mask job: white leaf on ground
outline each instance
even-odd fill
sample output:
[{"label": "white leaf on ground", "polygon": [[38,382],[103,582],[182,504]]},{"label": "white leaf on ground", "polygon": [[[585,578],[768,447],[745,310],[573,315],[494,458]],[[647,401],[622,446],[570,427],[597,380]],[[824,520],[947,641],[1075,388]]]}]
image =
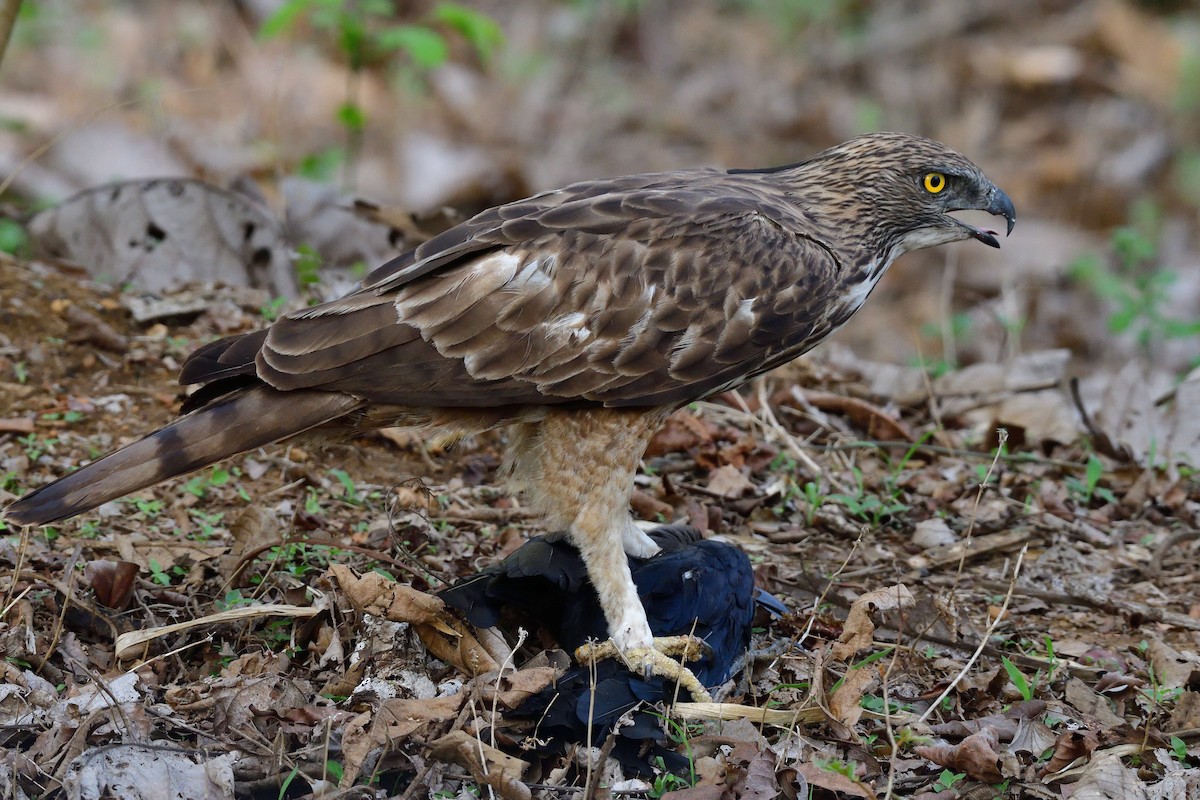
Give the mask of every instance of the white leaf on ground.
[{"label": "white leaf on ground", "polygon": [[948,545],[957,541],[958,537],[942,518],[934,517],[917,523],[912,539],[914,545],[924,548],[942,545]]},{"label": "white leaf on ground", "polygon": [[99,800],[118,797],[124,800],[158,800],[165,797],[180,800],[222,800],[234,797],[233,764],[240,755],[235,751],[197,763],[195,758],[203,758],[202,754],[191,754],[169,748],[128,744],[96,747],[82,753],[71,765],[63,784],[67,797],[73,800]]},{"label": "white leaf on ground", "polygon": [[1118,753],[1106,753],[1098,752],[1092,760],[1085,768],[1071,795],[1072,800],[1139,800],[1147,797],[1146,788],[1138,776],[1136,770],[1123,764]]},{"label": "white leaf on ground", "polygon": [[[1085,404],[1093,415],[1095,426],[1139,463],[1148,465],[1172,467],[1181,463],[1200,464],[1200,416],[1194,412],[1200,405],[1200,369],[1194,370],[1162,399],[1162,388],[1170,384],[1170,377],[1139,362],[1129,361],[1116,375],[1106,376],[1100,400],[1089,400],[1089,392],[1084,392]],[[1094,396],[1100,376],[1094,376],[1087,382]]]},{"label": "white leaf on ground", "polygon": [[36,247],[45,255],[81,264],[97,279],[150,291],[164,291],[196,283],[261,286],[275,295],[294,296],[297,291],[289,253],[280,225],[270,212],[244,196],[196,180],[171,178],[108,184],[81,192],[59,205],[38,214],[30,221],[29,232]]}]

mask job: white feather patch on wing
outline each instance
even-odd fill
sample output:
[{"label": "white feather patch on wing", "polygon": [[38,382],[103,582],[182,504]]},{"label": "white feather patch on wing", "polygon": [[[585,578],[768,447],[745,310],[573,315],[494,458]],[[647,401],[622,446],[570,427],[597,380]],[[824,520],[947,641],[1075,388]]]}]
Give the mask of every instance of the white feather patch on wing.
[{"label": "white feather patch on wing", "polygon": [[[439,303],[445,302],[445,298],[453,298],[452,303],[460,310],[468,309],[481,299],[501,289],[513,280],[521,268],[521,257],[512,253],[496,252],[480,257],[469,263],[435,277],[445,283],[440,289]],[[407,323],[411,316],[412,306],[416,305],[418,309],[428,304],[430,298],[422,296],[421,280],[412,285],[411,292],[408,286],[398,292],[394,303],[399,323]],[[414,295],[422,298],[418,303],[412,303]]]},{"label": "white feather patch on wing", "polygon": [[566,337],[575,342],[585,341],[592,336],[592,331],[586,327],[587,317],[583,312],[573,312],[559,316],[553,320],[549,321],[543,326],[544,334],[548,340],[554,340]]}]

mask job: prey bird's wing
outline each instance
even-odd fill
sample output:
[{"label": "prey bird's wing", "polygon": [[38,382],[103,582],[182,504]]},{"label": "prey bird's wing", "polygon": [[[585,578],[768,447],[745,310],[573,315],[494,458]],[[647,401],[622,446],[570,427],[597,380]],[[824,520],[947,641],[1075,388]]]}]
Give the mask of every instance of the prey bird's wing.
[{"label": "prey bird's wing", "polygon": [[694,170],[583,184],[492,209],[444,233],[370,274],[360,289],[344,298],[284,317],[253,342],[223,341],[198,352],[184,369],[184,382],[234,381],[252,376],[282,390],[315,389],[344,392],[371,403],[425,407],[486,407],[590,402],[614,407],[681,404],[737,384],[747,376],[794,356],[830,332],[830,292],[836,290],[836,259],[806,230],[807,218],[753,178]]}]

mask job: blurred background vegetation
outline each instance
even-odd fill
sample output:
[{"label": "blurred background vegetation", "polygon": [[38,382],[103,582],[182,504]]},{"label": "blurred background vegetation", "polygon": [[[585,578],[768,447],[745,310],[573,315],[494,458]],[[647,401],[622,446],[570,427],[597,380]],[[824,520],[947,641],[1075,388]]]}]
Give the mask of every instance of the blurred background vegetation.
[{"label": "blurred background vegetation", "polygon": [[29,211],[104,182],[167,175],[198,177],[224,187],[247,181],[282,215],[286,210],[283,179],[305,178],[353,196],[421,213],[447,206],[464,213],[586,177],[704,165],[744,167],[790,162],[866,130],[901,129],[941,139],[975,160],[1015,199],[1020,222],[999,253],[965,245],[908,256],[839,339],[867,359],[926,365],[933,372],[1037,349],[1069,347],[1081,375],[1139,358],[1154,366],[1164,387],[1200,362],[1200,15],[1192,3],[1115,0],[588,0],[292,0],[93,2],[25,2],[0,78],[0,176],[5,181],[0,246],[19,253],[26,245],[21,220]]}]

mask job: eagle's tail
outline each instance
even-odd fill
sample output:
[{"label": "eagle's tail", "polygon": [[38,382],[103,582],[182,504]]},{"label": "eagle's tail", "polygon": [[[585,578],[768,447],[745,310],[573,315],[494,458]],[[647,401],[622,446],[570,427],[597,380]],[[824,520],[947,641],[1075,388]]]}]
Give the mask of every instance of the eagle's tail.
[{"label": "eagle's tail", "polygon": [[153,433],[17,500],[3,511],[3,520],[19,525],[41,525],[64,519],[94,508],[106,502],[154,484],[216,462],[224,458],[298,434],[350,413],[361,404],[357,399],[340,393],[299,390],[284,392],[260,385],[225,396],[184,416]]}]

